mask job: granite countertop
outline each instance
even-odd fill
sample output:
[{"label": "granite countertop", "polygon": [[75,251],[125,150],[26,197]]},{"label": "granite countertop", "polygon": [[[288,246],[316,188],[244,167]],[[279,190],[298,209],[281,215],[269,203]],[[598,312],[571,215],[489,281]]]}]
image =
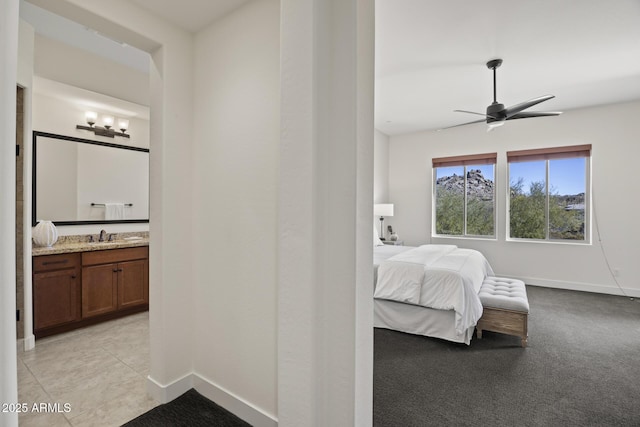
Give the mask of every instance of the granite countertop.
[{"label": "granite countertop", "polygon": [[[53,246],[49,247],[39,247],[34,245],[32,248],[32,256],[38,256],[68,253],[94,251],[145,246],[149,245],[149,232],[135,232],[133,233],[114,233],[113,241],[98,242],[98,236],[94,234],[94,242],[89,242],[89,235],[61,236]],[[138,237],[137,239],[131,239]]]}]

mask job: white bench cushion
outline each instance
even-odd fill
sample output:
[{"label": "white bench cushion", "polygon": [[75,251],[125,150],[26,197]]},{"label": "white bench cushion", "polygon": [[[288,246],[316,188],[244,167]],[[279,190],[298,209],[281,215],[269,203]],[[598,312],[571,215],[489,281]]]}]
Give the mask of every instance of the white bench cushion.
[{"label": "white bench cushion", "polygon": [[483,283],[479,292],[479,296],[482,303],[483,307],[499,308],[529,313],[529,305],[526,292],[526,288],[524,282],[516,279],[488,276]]}]

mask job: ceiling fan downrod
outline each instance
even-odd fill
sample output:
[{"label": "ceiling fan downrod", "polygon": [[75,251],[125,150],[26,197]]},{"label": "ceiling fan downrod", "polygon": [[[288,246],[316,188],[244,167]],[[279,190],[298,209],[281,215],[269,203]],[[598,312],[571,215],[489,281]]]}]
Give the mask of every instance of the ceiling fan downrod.
[{"label": "ceiling fan downrod", "polygon": [[493,59],[495,60],[488,61],[486,65],[487,65],[488,68],[493,70],[493,103],[496,104],[497,102],[497,92],[496,87],[497,83],[496,76],[496,68],[497,68],[503,63],[502,59]]}]

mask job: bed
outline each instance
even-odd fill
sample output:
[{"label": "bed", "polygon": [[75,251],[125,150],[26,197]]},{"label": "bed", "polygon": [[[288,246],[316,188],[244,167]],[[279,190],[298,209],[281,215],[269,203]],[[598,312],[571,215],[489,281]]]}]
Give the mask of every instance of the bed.
[{"label": "bed", "polygon": [[415,247],[374,244],[374,327],[383,328],[443,339],[455,342],[469,344],[476,324],[482,315],[482,305],[478,296],[478,292],[486,276],[494,275],[491,267],[485,257],[479,251],[459,248],[454,245],[424,245]]}]

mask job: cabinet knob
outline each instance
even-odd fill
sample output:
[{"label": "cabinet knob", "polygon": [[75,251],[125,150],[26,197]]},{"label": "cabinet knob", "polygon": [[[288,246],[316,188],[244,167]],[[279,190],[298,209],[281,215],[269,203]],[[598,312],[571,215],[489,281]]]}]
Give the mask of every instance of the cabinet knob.
[{"label": "cabinet knob", "polygon": [[74,279],[76,278],[76,275],[71,275],[71,278]]},{"label": "cabinet knob", "polygon": [[119,270],[114,268],[113,271],[114,272],[118,272]]}]

